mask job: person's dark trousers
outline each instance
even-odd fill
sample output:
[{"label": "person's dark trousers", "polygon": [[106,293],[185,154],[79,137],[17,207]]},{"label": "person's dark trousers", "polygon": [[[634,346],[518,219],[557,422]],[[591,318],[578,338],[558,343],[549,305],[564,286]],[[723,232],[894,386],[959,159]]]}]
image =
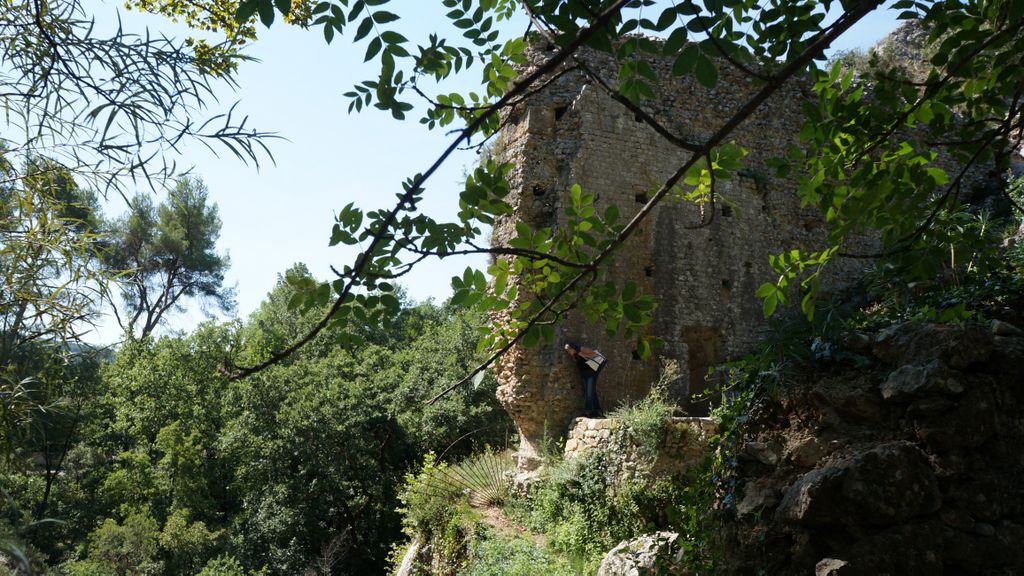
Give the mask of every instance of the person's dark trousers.
[{"label": "person's dark trousers", "polygon": [[597,374],[593,372],[584,372],[582,376],[584,391],[584,398],[585,404],[584,415],[588,417],[597,417],[601,415],[601,410],[596,390]]}]

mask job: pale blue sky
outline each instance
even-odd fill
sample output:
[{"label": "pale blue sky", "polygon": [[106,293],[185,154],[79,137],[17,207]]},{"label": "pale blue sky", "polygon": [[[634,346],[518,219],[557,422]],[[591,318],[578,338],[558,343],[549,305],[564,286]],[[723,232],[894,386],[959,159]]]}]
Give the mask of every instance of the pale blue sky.
[{"label": "pale blue sky", "polygon": [[[344,265],[355,253],[350,248],[327,248],[334,212],[352,200],[365,209],[391,205],[403,179],[427,168],[451,137],[438,130],[429,131],[415,121],[399,122],[376,110],[349,115],[344,94],[354,83],[372,77],[374,67],[362,63],[363,48],[354,49],[344,37],[327,46],[319,30],[303,30],[278,23],[270,29],[259,28],[260,39],[246,49],[248,55],[260,61],[241,64],[236,93],[222,85],[215,111],[239,102],[236,113],[248,114],[250,126],[280,134],[285,140],[269,142],[277,164],[266,160],[260,169],[242,164],[224,149],[218,158],[199,145],[185,145],[177,161],[202,177],[219,207],[223,225],[220,246],[231,254],[232,265],[226,281],[238,289],[238,315],[245,316],[254,310],[273,286],[278,274],[296,262],[305,262],[317,277],[330,277],[329,265]],[[458,186],[465,168],[475,163],[475,154],[468,152],[454,156],[429,182],[423,208],[437,218],[452,217],[457,209]],[[450,293],[449,278],[469,265],[483,266],[483,258],[425,262],[403,281],[413,299],[446,299]],[[440,27],[443,10],[439,0],[395,0],[392,10],[404,16],[398,29],[414,43],[422,43],[433,30],[445,35],[448,28]],[[841,41],[840,49],[870,46],[896,26],[893,13],[888,12],[871,15]],[[150,28],[173,36],[184,36],[184,29],[162,18],[131,13],[122,15],[126,29]],[[112,17],[119,4],[93,0],[98,22]],[[187,329],[203,318],[196,310],[176,316],[173,327]],[[466,88],[479,77],[475,69],[459,79]],[[109,210],[123,210],[121,200],[112,201]],[[116,330],[106,327],[103,338],[116,336]]]}]

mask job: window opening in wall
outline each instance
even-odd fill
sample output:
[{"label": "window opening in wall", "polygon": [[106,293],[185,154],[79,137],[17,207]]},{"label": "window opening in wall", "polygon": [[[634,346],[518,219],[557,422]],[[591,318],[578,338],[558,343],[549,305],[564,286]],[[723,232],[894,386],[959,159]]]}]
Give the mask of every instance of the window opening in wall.
[{"label": "window opening in wall", "polygon": [[728,206],[723,206],[722,209],[722,213],[723,217],[727,217],[728,218],[733,216],[733,211],[732,207]]},{"label": "window opening in wall", "polygon": [[540,185],[534,185],[532,189],[532,194],[535,196],[543,196],[546,192],[545,188]]},{"label": "window opening in wall", "polygon": [[732,289],[732,281],[728,279],[722,279],[721,281],[721,285],[723,289],[730,290]]},{"label": "window opening in wall", "polygon": [[709,388],[706,380],[708,369],[721,363],[723,359],[721,339],[717,330],[711,327],[697,326],[683,327],[682,338],[688,349],[687,357],[688,373],[688,399],[687,413],[692,416],[705,416],[709,414],[713,398],[708,397]]},{"label": "window opening in wall", "polygon": [[556,121],[561,120],[568,110],[568,105],[563,105],[561,106],[557,106],[554,110],[554,116]]},{"label": "window opening in wall", "polygon": [[654,267],[653,265],[649,265],[644,268],[644,273],[646,277],[653,277],[654,273]]},{"label": "window opening in wall", "polygon": [[635,201],[638,203],[646,204],[648,201],[648,197],[646,193],[644,192],[640,192],[642,193],[637,193],[635,196]]}]

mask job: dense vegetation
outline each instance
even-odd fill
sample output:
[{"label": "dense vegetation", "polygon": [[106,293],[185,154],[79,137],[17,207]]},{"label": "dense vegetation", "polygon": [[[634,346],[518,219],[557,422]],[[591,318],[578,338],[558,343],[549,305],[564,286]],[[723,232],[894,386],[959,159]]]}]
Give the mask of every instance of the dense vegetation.
[{"label": "dense vegetation", "polygon": [[[227,33],[227,44],[175,43],[155,35],[98,37],[79,1],[11,1],[0,14],[5,118],[0,165],[0,397],[2,479],[7,513],[0,524],[0,543],[12,564],[79,574],[365,573],[382,570],[403,523],[398,511],[404,476],[432,451],[454,460],[486,442],[501,445],[508,434],[486,379],[427,407],[421,402],[475,368],[478,313],[404,301],[392,280],[429,258],[490,251],[477,245],[495,218],[508,214],[509,166],[488,161],[467,178],[456,221],[439,223],[417,209],[435,166],[403,182],[393,208],[366,212],[353,204],[339,211],[330,244],[360,245],[360,253],[329,282],[293,268],[252,317],[155,340],[152,330],[182,296],[204,296],[228,310],[231,298],[220,281],[227,262],[214,249],[218,220],[198,182],[179,180],[170,203],[158,206],[139,196],[123,220],[103,221],[92,188],[75,183],[79,176],[110,191],[136,179],[172,175],[170,156],[182,138],[221,142],[240,158],[258,161],[265,136],[226,116],[215,127],[197,117],[217,78],[232,78],[240,39],[255,40],[255,18],[270,26],[277,14],[322,32],[327,42],[348,34],[379,72],[346,95],[350,111],[376,107],[404,119],[424,95],[422,122],[430,128],[464,125],[450,149],[495,134],[502,111],[585,45],[614,55],[621,67],[617,86],[606,87],[627,109],[640,109],[657,79],[638,53],[673,59],[673,73],[714,87],[719,66],[736,66],[759,92],[727,117],[723,128],[747,121],[780,85],[799,75],[813,82],[800,147],[765,169],[798,176],[800,200],[819,210],[831,228],[825,246],[810,252],[789,251],[771,260],[779,278],[758,290],[767,314],[796,301],[812,322],[739,368],[751,376],[738,403],[722,412],[723,446],[759,393],[770,393],[772,376],[790,364],[843,358],[842,336],[859,326],[902,318],[973,322],[1020,308],[1020,249],[999,250],[1007,224],[968,203],[967,167],[991,165],[998,180],[1020,140],[1024,78],[1024,2],[895,1],[901,17],[923,23],[928,61],[912,71],[888,60],[868,71],[823,64],[827,47],[881,2],[844,2],[838,18],[826,17],[832,2],[702,2],[445,0],[447,35],[433,33],[418,47],[396,30],[389,0],[130,2],[135,7],[184,18],[192,27]],[[509,323],[487,335],[488,362],[512,346],[553,340],[553,324],[575,305],[614,331],[640,332],[656,309],[651,297],[606,274],[603,265],[662,200],[673,196],[713,205],[718,182],[741,170],[744,151],[728,144],[730,129],[693,143],[656,125],[686,156],[652,192],[637,218],[623,223],[614,209],[597,213],[592,195],[576,186],[570,191],[567,226],[539,231],[523,227],[486,272],[472,269],[453,281],[455,303],[508,314]],[[547,551],[523,540],[480,539],[458,554],[479,574],[495,572],[502,556],[571,570],[592,565],[598,550],[650,524],[684,528],[698,544],[703,528],[700,515],[661,519],[651,514],[689,502],[676,485],[634,487],[608,481],[608,463],[597,455],[556,470],[513,515],[550,539]],[[842,310],[817,300],[820,269],[845,256],[879,258],[870,306]],[[517,33],[504,42],[495,26],[519,10],[530,11],[531,25],[554,49],[546,69],[514,83],[528,43]],[[131,337],[114,351],[82,345],[82,327],[119,292]],[[432,517],[447,508],[416,500],[415,485],[433,464],[406,483],[406,524],[444,532],[452,546],[467,546],[462,518]],[[476,93],[449,92],[444,82],[473,65],[483,69],[483,87]],[[846,254],[847,238],[867,230],[880,235],[882,252]],[[933,164],[939,147],[963,168],[950,174]],[[196,236],[181,224],[187,203],[195,200]],[[1020,216],[1020,189],[995,190]],[[720,479],[727,455],[704,470]],[[637,31],[664,35],[662,44],[629,34]]]},{"label": "dense vegetation", "polygon": [[[328,573],[379,573],[401,529],[397,496],[405,473],[429,450],[455,457],[488,443],[503,443],[509,434],[508,422],[496,406],[491,380],[428,408],[422,401],[473,364],[477,316],[430,303],[406,304],[396,325],[388,332],[366,332],[366,346],[351,352],[337,347],[328,333],[288,362],[247,381],[231,383],[218,372],[227,357],[245,358],[304,328],[310,318],[287,309],[293,290],[282,280],[258,311],[244,322],[204,324],[188,335],[129,341],[105,359],[89,350],[65,360],[52,377],[60,391],[29,384],[25,393],[48,409],[36,412],[24,438],[8,445],[0,481],[11,498],[1,531],[20,540],[36,568],[57,567],[66,574],[161,574]],[[300,265],[287,272],[289,277],[306,276]],[[49,376],[39,376],[32,382],[50,384]]]}]

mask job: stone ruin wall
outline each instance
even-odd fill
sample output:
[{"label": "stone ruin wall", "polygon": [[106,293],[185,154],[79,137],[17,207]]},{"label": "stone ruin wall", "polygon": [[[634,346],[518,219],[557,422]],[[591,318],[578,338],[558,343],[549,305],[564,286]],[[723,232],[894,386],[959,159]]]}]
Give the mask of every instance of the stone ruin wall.
[{"label": "stone ruin wall", "polygon": [[709,440],[718,430],[709,418],[682,417],[672,417],[665,424],[664,436],[654,454],[648,454],[634,441],[632,431],[620,421],[609,419],[587,418],[580,417],[573,420],[567,435],[563,457],[567,459],[580,457],[592,450],[611,445],[620,449],[617,455],[620,478],[635,479],[647,476],[671,476],[681,474],[699,463],[706,453]]},{"label": "stone ruin wall", "polygon": [[[814,95],[805,85],[790,81],[729,138],[749,151],[741,177],[716,183],[718,194],[729,202],[717,201],[712,224],[699,228],[701,209],[682,200],[664,200],[619,251],[610,266],[613,278],[637,283],[640,294],[653,294],[659,304],[648,332],[666,341],[652,356],[676,360],[681,375],[669,392],[691,416],[706,413],[707,405],[690,401],[689,396],[704,389],[707,368],[748,352],[767,330],[760,300],[754,295],[758,285],[776,280],[767,256],[791,249],[814,250],[821,247],[825,229],[817,209],[799,207],[794,180],[775,178],[764,161],[781,155],[795,142],[803,120],[799,105]],[[515,211],[494,226],[493,245],[502,246],[515,236],[515,220],[521,220],[536,228],[564,225],[570,186],[576,182],[595,197],[599,213],[611,203],[619,206],[621,223],[635,215],[658,186],[686,159],[688,153],[670,144],[578,71],[569,71],[510,111],[497,146],[499,158],[514,163],[508,200]],[[542,439],[563,437],[572,418],[583,412],[579,372],[557,343],[530,349],[515,347],[497,365],[498,397],[513,418],[521,435],[520,469],[529,469],[538,464],[536,446]],[[659,77],[665,80],[642,106],[665,127],[691,142],[701,142],[728,120],[729,116],[759,88],[755,82],[727,64],[720,62],[718,86],[710,91],[690,76],[681,79],[671,76],[671,60],[649,58]],[[598,383],[599,398],[606,412],[625,400],[641,398],[658,378],[658,360],[642,362],[633,355],[634,342],[606,335],[603,325],[593,325],[574,312],[559,327],[557,336],[603,350],[610,360]],[[834,261],[822,283],[826,292],[849,286],[860,276],[864,261]],[[607,55],[586,51],[580,56],[613,86],[618,67]],[[529,53],[528,71],[542,63],[552,52],[536,45]],[[872,242],[863,238],[849,250],[869,250]]]}]

